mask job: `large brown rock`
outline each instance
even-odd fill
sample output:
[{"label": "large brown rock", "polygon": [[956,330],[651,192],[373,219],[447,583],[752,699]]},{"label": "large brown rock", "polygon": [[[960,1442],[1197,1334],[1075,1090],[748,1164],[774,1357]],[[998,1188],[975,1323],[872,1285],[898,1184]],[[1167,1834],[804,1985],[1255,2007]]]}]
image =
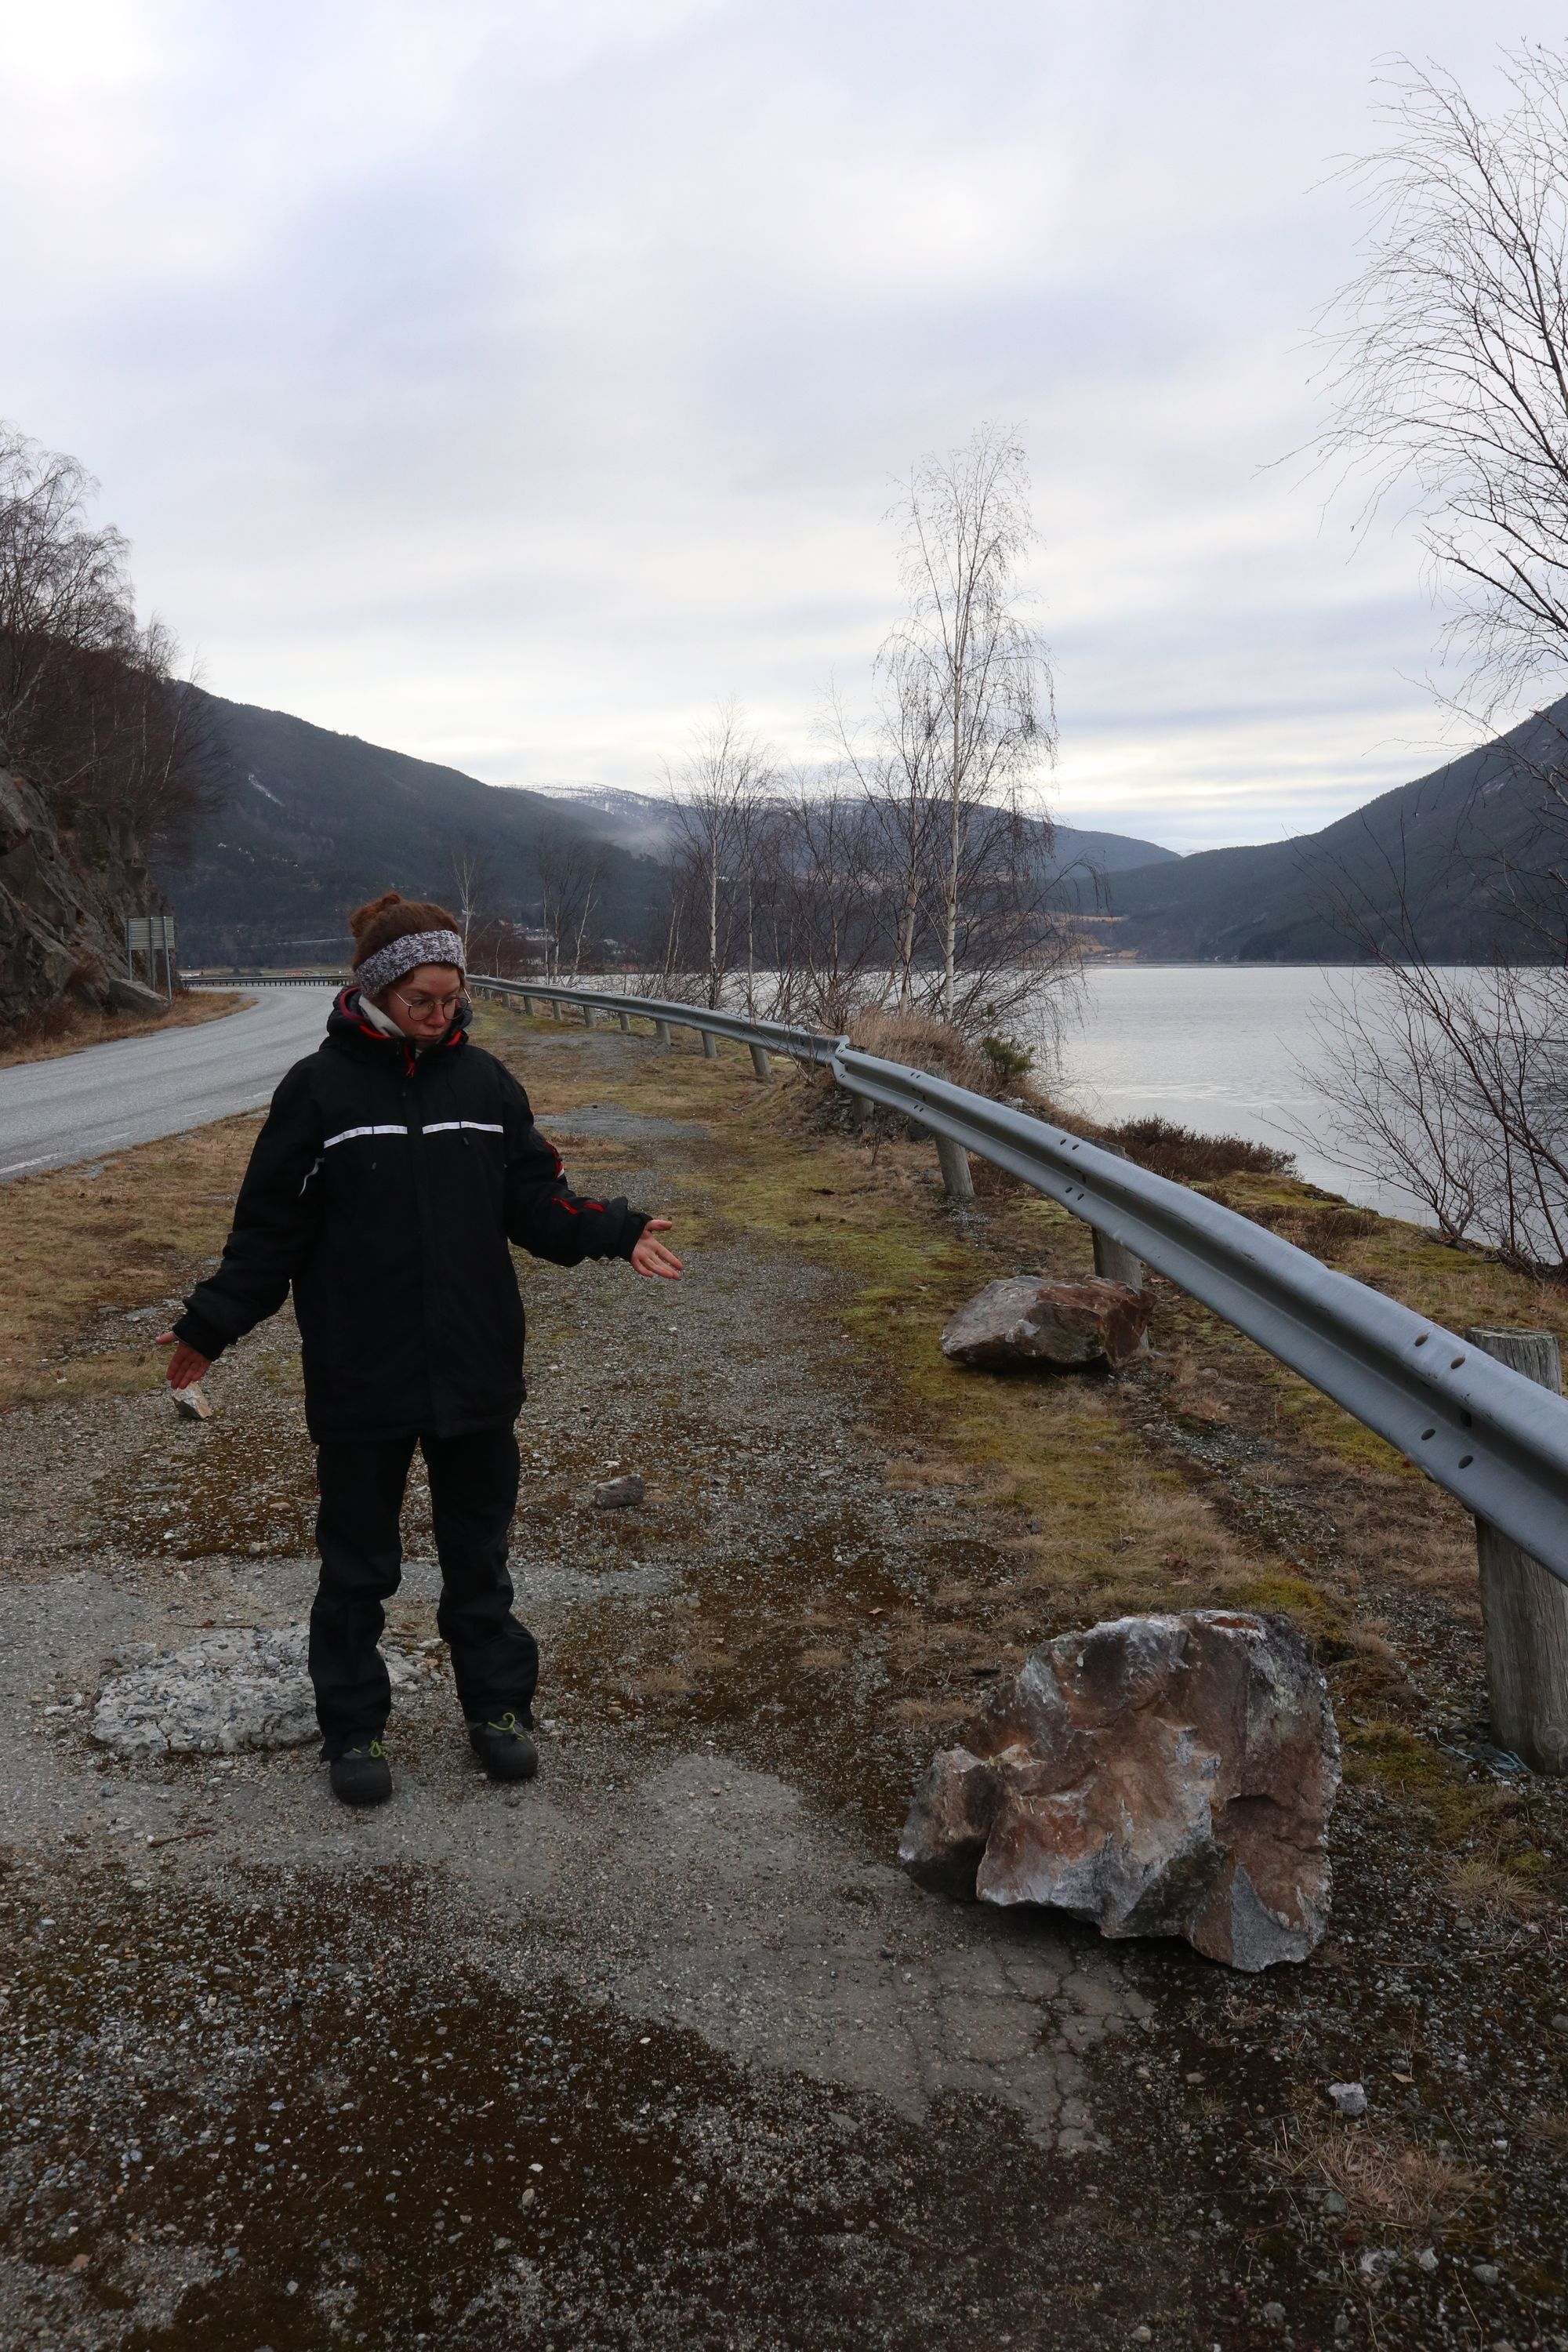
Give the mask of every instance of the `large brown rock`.
[{"label": "large brown rock", "polygon": [[961,1746],[937,1756],[917,1791],[900,1844],[900,1861],[922,1882],[997,1905],[1035,1904],[1093,1922],[1105,1937],[1181,1936],[1205,1956],[1247,1971],[1308,1957],[1322,1935],[1331,1895],[1326,1825],[1340,1782],[1340,1747],[1324,1682],[1288,1618],[1209,1611],[1120,1619],[1051,1642],[1031,1656],[1011,1688],[994,1693]]},{"label": "large brown rock", "polygon": [[1142,1292],[1098,1277],[1065,1281],[1022,1275],[988,1284],[952,1318],[942,1335],[942,1352],[952,1360],[986,1370],[1034,1361],[1070,1367],[1108,1362],[1113,1369],[1127,1363],[1143,1344],[1152,1302]]}]

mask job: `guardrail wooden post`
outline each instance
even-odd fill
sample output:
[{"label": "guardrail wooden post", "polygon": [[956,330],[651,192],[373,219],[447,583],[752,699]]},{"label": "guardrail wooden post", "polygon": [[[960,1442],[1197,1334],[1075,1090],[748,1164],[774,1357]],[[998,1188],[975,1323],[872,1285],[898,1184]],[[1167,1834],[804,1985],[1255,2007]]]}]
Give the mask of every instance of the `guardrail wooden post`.
[{"label": "guardrail wooden post", "polygon": [[756,1076],[766,1083],[772,1080],[772,1066],[767,1050],[760,1045],[752,1044],[750,1048],[752,1061]]},{"label": "guardrail wooden post", "polygon": [[552,1017],[555,1022],[560,1023],[563,1017],[562,1003],[560,999],[552,997],[550,1001]]},{"label": "guardrail wooden post", "polygon": [[534,1000],[529,995],[525,993],[521,998],[521,1006],[526,1017],[532,1018],[534,1011]]},{"label": "guardrail wooden post", "polygon": [[[1135,1254],[1097,1228],[1092,1228],[1092,1238],[1094,1271],[1098,1276],[1119,1283],[1136,1291],[1142,1291],[1144,1279],[1144,1264]],[[1119,1157],[1127,1157],[1124,1147],[1107,1143],[1100,1147]],[[1148,1345],[1146,1333],[1143,1345]]]},{"label": "guardrail wooden post", "polygon": [[618,1014],[618,1021],[620,1029],[623,1034],[631,1034],[631,1016],[626,1011],[621,1011]]},{"label": "guardrail wooden post", "polygon": [[596,1026],[596,1009],[591,1005],[585,1003],[582,1006],[584,1028],[592,1029]]},{"label": "guardrail wooden post", "polygon": [[670,1025],[667,1019],[656,1019],[654,1024],[656,1038],[658,1042],[666,1046],[671,1045],[672,1042]]},{"label": "guardrail wooden post", "polygon": [[966,1150],[952,1139],[937,1135],[934,1139],[945,1191],[951,1201],[961,1203],[973,1202],[974,1191],[972,1171]]},{"label": "guardrail wooden post", "polygon": [[1143,1287],[1144,1269],[1142,1261],[1129,1250],[1096,1227],[1092,1233],[1094,1270],[1097,1276],[1139,1291]]},{"label": "guardrail wooden post", "polygon": [[[1500,1748],[1515,1753],[1534,1770],[1568,1774],[1568,1587],[1488,1521],[1476,1518],[1487,1674],[1494,1739]],[[1473,1328],[1465,1332],[1466,1341],[1557,1394],[1563,1391],[1561,1351],[1557,1336],[1547,1332]]]},{"label": "guardrail wooden post", "polygon": [[719,1052],[717,1037],[711,1033],[704,1029],[701,1033],[703,1053],[705,1057],[710,1059],[718,1058]]}]

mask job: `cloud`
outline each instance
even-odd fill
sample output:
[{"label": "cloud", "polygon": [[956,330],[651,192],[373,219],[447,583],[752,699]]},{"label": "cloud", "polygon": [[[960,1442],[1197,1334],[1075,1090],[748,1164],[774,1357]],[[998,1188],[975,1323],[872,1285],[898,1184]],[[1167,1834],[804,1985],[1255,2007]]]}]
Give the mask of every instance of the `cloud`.
[{"label": "cloud", "polygon": [[714,695],[738,694],[788,751],[805,752],[828,676],[853,694],[897,605],[889,478],[985,416],[1024,424],[1045,540],[1036,579],[1058,666],[1063,812],[1184,845],[1300,830],[1426,764],[1437,732],[1418,679],[1436,634],[1410,548],[1393,534],[1349,559],[1349,530],[1275,460],[1313,425],[1304,324],[1352,263],[1356,221],[1341,187],[1310,192],[1334,153],[1367,144],[1373,60],[1404,46],[1444,57],[1486,97],[1496,62],[1469,7],[1331,1],[1299,19],[1221,0],[1196,11],[1030,0],[873,0],[849,10],[824,0],[396,0],[256,10],[233,0],[58,0],[7,39],[0,205],[9,248],[7,359],[0,412],[91,464],[134,547],[142,592],[196,650],[211,687],[513,782],[598,779],[646,787]]}]

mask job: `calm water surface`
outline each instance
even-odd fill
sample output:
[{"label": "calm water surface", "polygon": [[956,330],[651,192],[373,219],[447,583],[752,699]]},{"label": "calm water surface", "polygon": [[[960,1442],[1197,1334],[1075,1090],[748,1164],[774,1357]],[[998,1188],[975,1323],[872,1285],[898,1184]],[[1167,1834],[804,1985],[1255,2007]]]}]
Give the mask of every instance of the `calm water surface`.
[{"label": "calm water surface", "polygon": [[[1427,1216],[1405,1196],[1348,1170],[1335,1158],[1323,1110],[1307,1075],[1321,1058],[1311,1018],[1313,1006],[1372,976],[1345,968],[1098,964],[1089,963],[1077,1011],[1068,1013],[1053,1088],[1066,1108],[1110,1124],[1150,1113],[1204,1132],[1238,1135],[1293,1152],[1299,1172],[1310,1182],[1389,1214]],[[624,976],[582,976],[584,985],[626,987]],[[1027,1041],[1029,1021],[1015,1017],[1014,1032]],[[1037,1065],[1043,1076],[1051,1071],[1052,1056],[1043,1049]],[[741,996],[732,985],[729,1003],[740,1010]],[[764,997],[772,974],[758,975]]]},{"label": "calm water surface", "polygon": [[1152,1113],[1201,1131],[1238,1135],[1292,1150],[1300,1173],[1312,1182],[1391,1213],[1411,1214],[1411,1203],[1342,1167],[1324,1134],[1324,1108],[1297,1066],[1309,1069],[1321,1058],[1311,1024],[1312,1005],[1348,988],[1352,976],[1342,968],[1089,965],[1080,1015],[1069,1021],[1062,1045],[1062,1101],[1108,1123]]}]

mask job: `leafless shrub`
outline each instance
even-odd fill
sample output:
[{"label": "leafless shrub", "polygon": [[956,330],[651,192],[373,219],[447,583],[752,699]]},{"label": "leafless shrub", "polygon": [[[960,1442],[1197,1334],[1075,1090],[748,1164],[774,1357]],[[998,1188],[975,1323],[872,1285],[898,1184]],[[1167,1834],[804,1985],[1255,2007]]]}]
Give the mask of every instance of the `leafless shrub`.
[{"label": "leafless shrub", "polygon": [[1380,1220],[1374,1212],[1327,1204],[1305,1208],[1277,1222],[1276,1229],[1299,1246],[1321,1256],[1331,1255],[1352,1242],[1367,1238],[1378,1229]]},{"label": "leafless shrub", "polygon": [[539,960],[528,934],[510,919],[495,914],[478,914],[468,935],[468,968],[503,978],[521,977],[537,969]]},{"label": "leafless shrub", "polygon": [[1440,1235],[1454,1243],[1472,1234],[1517,1268],[1557,1276],[1568,1269],[1568,972],[1541,966],[1500,967],[1454,973],[1411,958],[1357,980],[1317,1008],[1314,1023],[1320,1055],[1307,1075],[1328,1108],[1330,1134],[1340,1161],[1379,1182],[1394,1184],[1427,1210]]},{"label": "leafless shrub", "polygon": [[1106,1140],[1119,1146],[1132,1160],[1156,1173],[1189,1182],[1216,1180],[1236,1173],[1278,1174],[1288,1171],[1293,1163],[1289,1152],[1241,1138],[1205,1135],[1152,1115],[1126,1121],[1101,1131]]},{"label": "leafless shrub", "polygon": [[1331,1202],[1250,1204],[1247,1213],[1296,1245],[1320,1256],[1331,1255],[1351,1242],[1369,1237],[1381,1223],[1376,1213]]}]

